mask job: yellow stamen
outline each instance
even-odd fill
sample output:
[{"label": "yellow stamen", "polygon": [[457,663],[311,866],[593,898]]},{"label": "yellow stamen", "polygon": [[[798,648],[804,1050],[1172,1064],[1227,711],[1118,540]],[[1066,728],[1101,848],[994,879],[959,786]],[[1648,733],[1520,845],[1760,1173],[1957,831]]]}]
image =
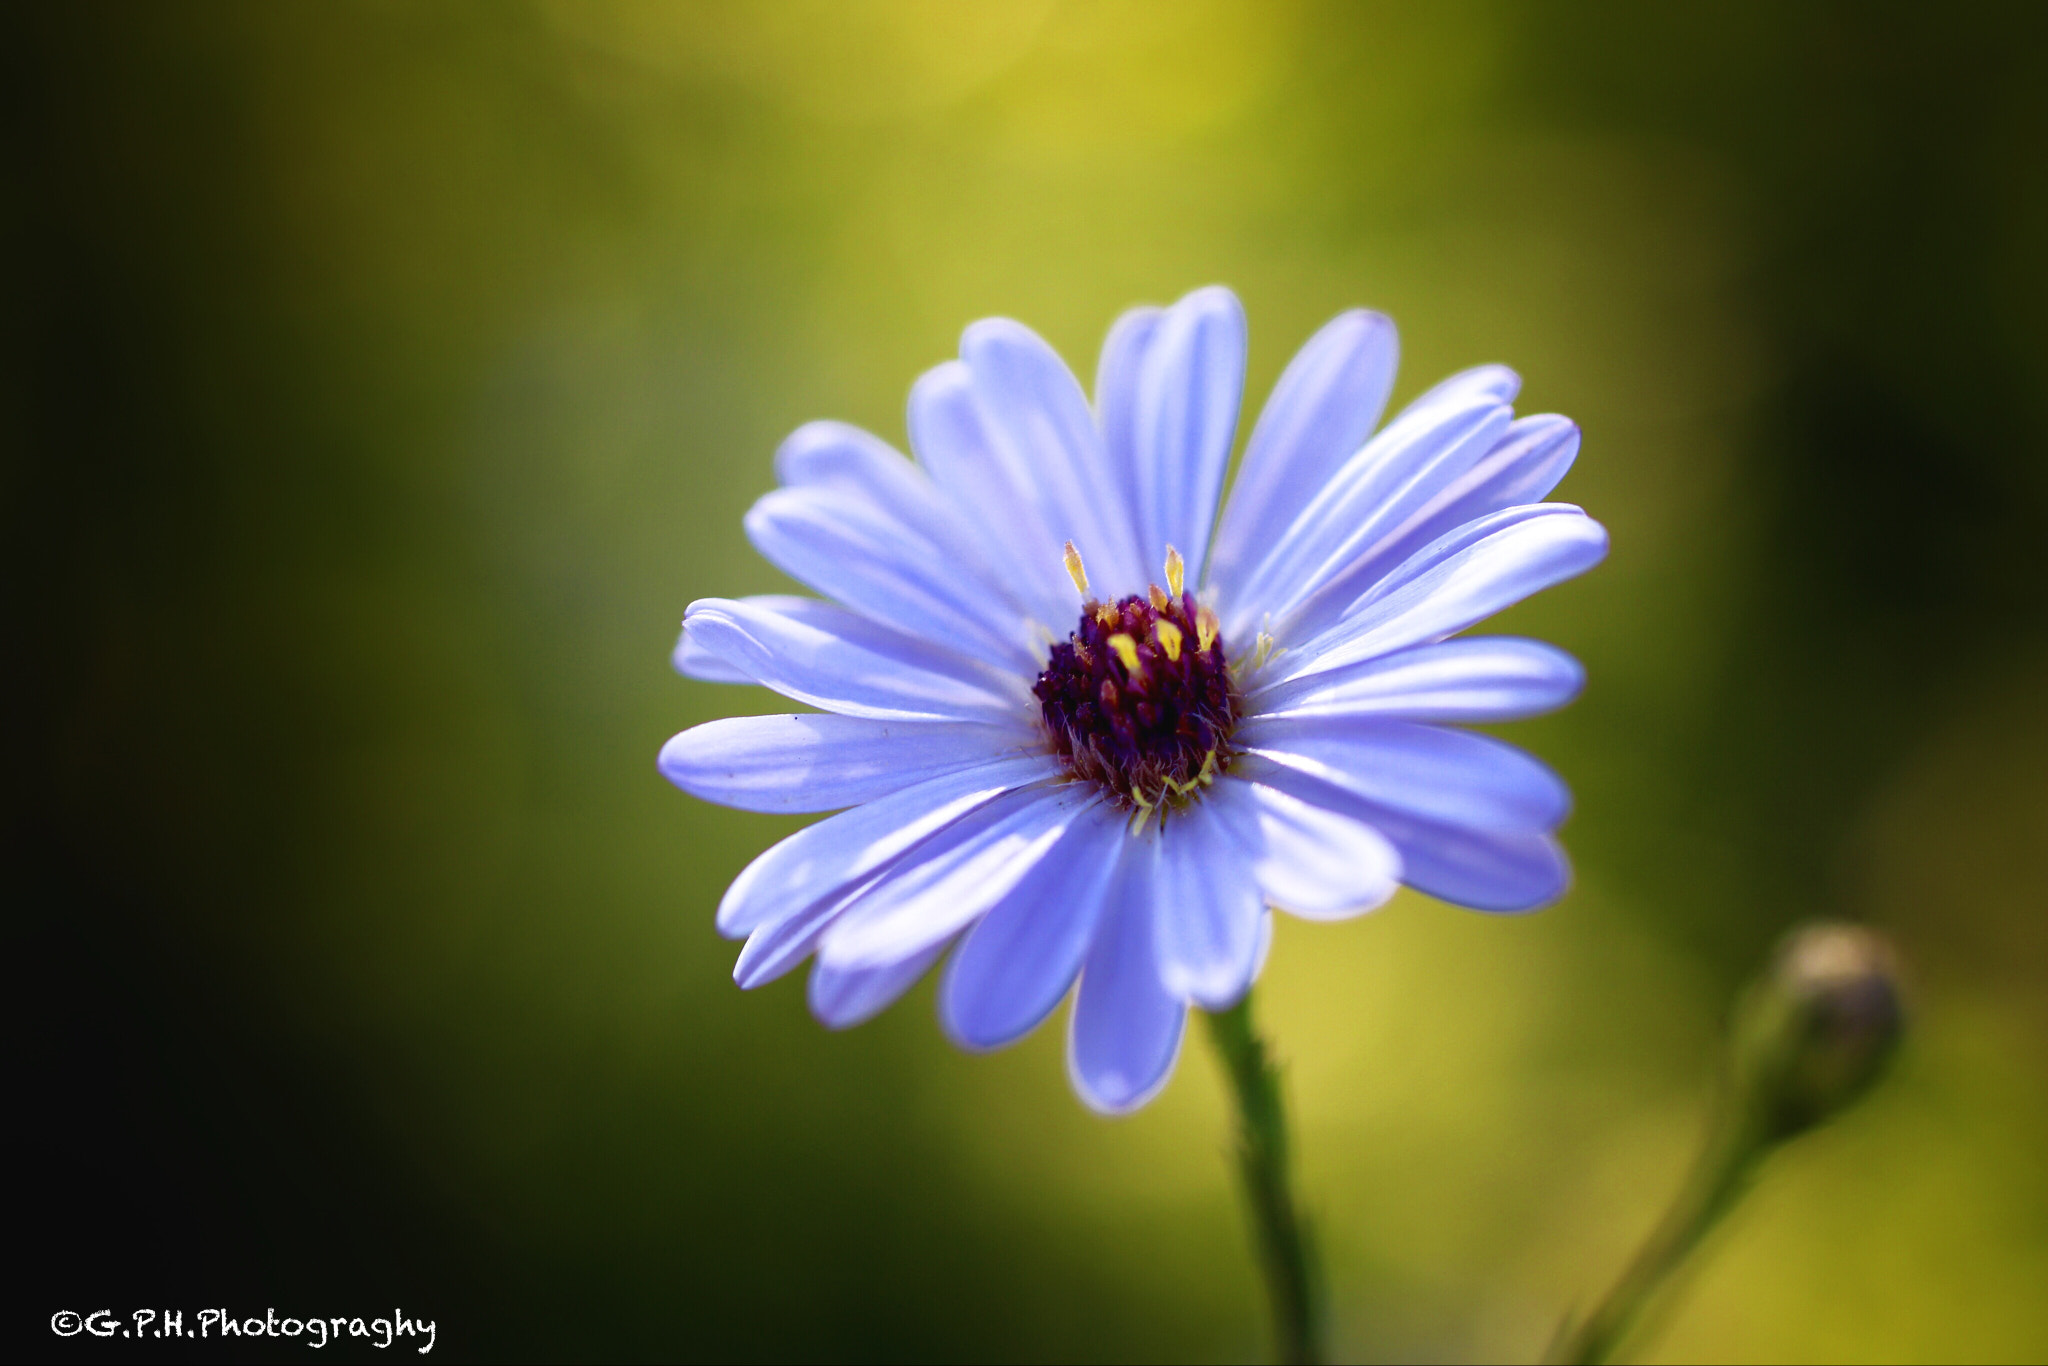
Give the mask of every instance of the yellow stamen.
[{"label": "yellow stamen", "polygon": [[1106,643],[1114,649],[1123,663],[1127,672],[1133,674],[1140,673],[1141,667],[1136,642],[1131,635],[1119,632],[1108,637]]},{"label": "yellow stamen", "polygon": [[1120,617],[1118,609],[1114,604],[1102,604],[1095,610],[1095,620],[1104,627],[1112,627],[1118,624]]},{"label": "yellow stamen", "polygon": [[[1142,794],[1134,790],[1131,795],[1135,807],[1128,828],[1128,833],[1133,836],[1140,834],[1155,810],[1153,803],[1147,801]],[[1163,811],[1161,817],[1163,825]]]},{"label": "yellow stamen", "polygon": [[1170,600],[1165,592],[1158,585],[1154,584],[1149,586],[1149,597],[1155,611],[1164,612],[1167,608]]},{"label": "yellow stamen", "polygon": [[1073,542],[1070,540],[1065,543],[1063,560],[1066,570],[1076,587],[1078,593],[1085,599],[1088,591],[1088,580],[1082,559]]},{"label": "yellow stamen", "polygon": [[1169,544],[1166,552],[1165,567],[1169,593],[1176,598],[1180,597],[1184,591],[1185,567],[1183,558],[1176,548]]},{"label": "yellow stamen", "polygon": [[1216,750],[1212,749],[1205,753],[1203,763],[1196,775],[1184,781],[1166,778],[1159,798],[1163,802],[1168,794],[1183,798],[1192,797],[1200,788],[1212,785],[1216,772]]},{"label": "yellow stamen", "polygon": [[1183,640],[1183,633],[1173,622],[1162,619],[1155,623],[1154,632],[1156,638],[1166,653],[1170,661],[1177,662],[1180,657]]},{"label": "yellow stamen", "polygon": [[1198,647],[1200,652],[1207,653],[1213,646],[1220,632],[1220,624],[1217,616],[1212,609],[1205,605],[1199,608],[1197,615]]}]

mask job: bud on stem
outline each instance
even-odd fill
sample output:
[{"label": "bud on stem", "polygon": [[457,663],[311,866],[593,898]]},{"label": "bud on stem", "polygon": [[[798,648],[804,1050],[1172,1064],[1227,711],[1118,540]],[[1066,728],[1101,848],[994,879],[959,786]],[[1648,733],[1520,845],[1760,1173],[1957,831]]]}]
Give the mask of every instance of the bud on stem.
[{"label": "bud on stem", "polygon": [[1618,1283],[1587,1318],[1565,1322],[1545,1359],[1552,1362],[1607,1362],[1700,1242],[1745,1193],[1762,1160],[1779,1145],[1852,1105],[1883,1073],[1904,1031],[1904,1012],[1896,957],[1886,940],[1871,929],[1845,924],[1818,923],[1797,928],[1782,941],[1768,969],[1738,998],[1721,1094],[1703,1149],[1684,1188]]},{"label": "bud on stem", "polygon": [[1746,994],[1735,1024],[1731,1068],[1734,1093],[1747,1101],[1760,1143],[1781,1143],[1852,1104],[1878,1078],[1894,1053],[1904,1022],[1896,959],[1887,941],[1873,931],[1853,925],[1819,924],[1796,931],[1781,945],[1771,970]]}]

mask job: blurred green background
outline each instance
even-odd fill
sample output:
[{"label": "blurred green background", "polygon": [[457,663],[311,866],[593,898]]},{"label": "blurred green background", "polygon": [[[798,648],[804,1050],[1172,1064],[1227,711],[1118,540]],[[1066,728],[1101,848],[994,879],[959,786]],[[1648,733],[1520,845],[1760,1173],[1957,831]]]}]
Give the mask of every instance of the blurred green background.
[{"label": "blurred green background", "polygon": [[1243,1359],[1265,1351],[1262,1311],[1225,1160],[1227,1114],[1198,1035],[1166,1095],[1132,1120],[1099,1121],[1067,1093],[1058,1022],[1002,1055],[957,1055],[938,1036],[928,984],[875,1023],[835,1036],[808,1021],[799,977],[743,996],[711,912],[730,875],[793,823],[711,809],[666,787],[652,759],[672,731],[771,698],[675,677],[666,656],[689,600],[780,588],[739,531],[780,437],[810,417],[846,417],[901,442],[906,389],[973,318],[1005,312],[1039,327],[1084,375],[1119,309],[1227,281],[1249,310],[1252,403],[1316,325],[1353,304],[1394,314],[1406,349],[1398,400],[1460,366],[1502,359],[1526,375],[1522,408],[1577,418],[1585,451],[1562,491],[1612,528],[1607,565],[1502,620],[1575,650],[1593,681],[1570,712],[1508,729],[1574,784],[1575,892],[1542,916],[1495,920],[1409,896],[1352,925],[1283,924],[1260,996],[1298,1105],[1304,1186],[1328,1247],[1339,1350],[1358,1359],[1533,1359],[1563,1311],[1603,1287],[1675,1185],[1696,1133],[1728,995],[1794,919],[1842,915],[1892,930],[1916,971],[1917,1031],[1894,1078],[1861,1109],[1782,1156],[1652,1348],[1658,1360],[2039,1360],[2048,1350],[2048,209],[2048,9],[1917,6],[1369,5],[1243,2],[594,5],[13,6],[6,11],[4,224],[11,809],[17,1243],[40,1249],[24,1332],[57,1308],[222,1303],[331,1314],[391,1301],[433,1317],[456,1358]]}]

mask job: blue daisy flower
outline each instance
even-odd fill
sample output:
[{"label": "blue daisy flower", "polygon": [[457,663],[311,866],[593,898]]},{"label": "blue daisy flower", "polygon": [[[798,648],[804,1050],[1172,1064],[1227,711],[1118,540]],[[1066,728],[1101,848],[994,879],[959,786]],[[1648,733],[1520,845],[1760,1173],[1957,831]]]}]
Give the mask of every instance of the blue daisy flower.
[{"label": "blue daisy flower", "polygon": [[1400,884],[1482,911],[1530,910],[1560,895],[1569,872],[1554,833],[1568,812],[1568,789],[1546,766],[1499,740],[1454,726],[1526,717],[1570,702],[1584,678],[1573,658],[1540,641],[1457,633],[1602,558],[1607,534],[1577,506],[1544,502],[1579,448],[1576,425],[1556,415],[1514,418],[1518,376],[1498,365],[1462,372],[1427,392],[1375,433],[1396,372],[1397,334],[1384,315],[1347,311],[1314,335],[1285,371],[1253,430],[1227,503],[1222,498],[1242,392],[1247,329],[1235,295],[1217,286],[1120,317],[1104,342],[1092,408],[1077,379],[1041,337],[1007,318],[973,323],[953,360],[919,378],[908,404],[913,462],[865,431],[825,421],[800,428],[776,454],[780,487],[754,504],[744,526],[764,557],[823,596],[700,600],[689,606],[674,663],[686,676],[767,686],[817,712],[718,720],[680,733],[661,750],[660,770],[683,791],[731,807],[777,813],[840,811],[771,847],[736,878],[717,911],[720,932],[744,940],[734,977],[751,989],[814,957],[808,1000],[818,1020],[842,1028],[872,1017],[950,951],[938,1000],[944,1030],[963,1047],[988,1050],[1021,1038],[1072,990],[1069,1075],[1086,1104],[1110,1113],[1142,1106],[1172,1073],[1190,1005],[1222,1011],[1244,996],[1261,967],[1275,908],[1312,920],[1344,919],[1382,904]]}]

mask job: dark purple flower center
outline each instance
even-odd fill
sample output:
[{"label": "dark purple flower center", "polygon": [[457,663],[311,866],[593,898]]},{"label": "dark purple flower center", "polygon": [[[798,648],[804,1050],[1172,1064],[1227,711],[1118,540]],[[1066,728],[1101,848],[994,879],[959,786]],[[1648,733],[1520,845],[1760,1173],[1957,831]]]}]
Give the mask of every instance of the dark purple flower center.
[{"label": "dark purple flower center", "polygon": [[1187,796],[1214,776],[1229,757],[1228,742],[1239,717],[1240,703],[1230,678],[1214,615],[1184,592],[1176,598],[1155,586],[1148,597],[1133,595],[1111,605],[1088,600],[1070,640],[1052,646],[1048,664],[1034,686],[1047,732],[1075,776],[1095,781],[1129,806],[1148,807]]}]

